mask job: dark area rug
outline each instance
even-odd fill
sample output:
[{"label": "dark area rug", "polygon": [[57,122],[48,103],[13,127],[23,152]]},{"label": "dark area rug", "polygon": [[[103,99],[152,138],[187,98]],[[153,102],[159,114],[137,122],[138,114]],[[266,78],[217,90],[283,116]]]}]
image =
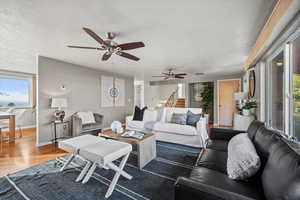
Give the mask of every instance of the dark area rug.
[{"label": "dark area rug", "polygon": [[[105,199],[104,196],[115,172],[108,170],[97,168],[97,169],[87,184],[76,183],[75,180],[82,169],[83,163],[80,159],[76,159],[64,172],[59,172],[59,169],[66,160],[68,156],[65,156],[9,175],[5,177],[0,177],[0,199],[15,200],[23,199],[38,200],[100,200]],[[113,193],[109,198],[111,200],[125,200],[129,199],[144,200],[153,199],[174,200],[174,184],[178,176],[188,176],[200,150],[199,148],[195,148],[179,145],[160,142],[157,142],[157,158],[152,161],[141,170],[136,167],[137,155],[132,152],[124,170],[134,177],[131,181],[121,177]]]}]

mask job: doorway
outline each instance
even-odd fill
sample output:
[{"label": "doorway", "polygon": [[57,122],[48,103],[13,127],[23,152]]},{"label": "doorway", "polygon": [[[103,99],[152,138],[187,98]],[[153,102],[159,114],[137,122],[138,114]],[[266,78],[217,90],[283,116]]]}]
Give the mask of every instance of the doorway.
[{"label": "doorway", "polygon": [[241,89],[241,80],[239,79],[231,79],[227,80],[218,80],[218,85],[217,83],[218,91],[218,124],[221,126],[232,126],[233,124],[233,116],[236,111],[236,107],[234,97],[234,93],[239,92]]}]

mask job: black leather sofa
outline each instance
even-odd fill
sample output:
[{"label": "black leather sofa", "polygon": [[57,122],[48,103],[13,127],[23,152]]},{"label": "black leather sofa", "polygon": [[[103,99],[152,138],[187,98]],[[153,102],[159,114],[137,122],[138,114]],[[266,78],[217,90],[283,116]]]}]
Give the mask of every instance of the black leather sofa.
[{"label": "black leather sofa", "polygon": [[261,159],[262,165],[257,174],[245,181],[236,181],[228,178],[226,169],[227,159],[227,146],[230,139],[237,134],[246,131],[237,131],[228,129],[212,128],[210,138],[208,142],[207,148],[202,150],[194,167],[189,177],[179,177],[175,184],[175,200],[265,200],[300,200],[300,156],[298,151],[299,145],[291,142],[287,140],[278,133],[274,131],[267,129],[262,122],[257,121],[253,121],[249,127],[247,132],[255,147],[258,154]]}]

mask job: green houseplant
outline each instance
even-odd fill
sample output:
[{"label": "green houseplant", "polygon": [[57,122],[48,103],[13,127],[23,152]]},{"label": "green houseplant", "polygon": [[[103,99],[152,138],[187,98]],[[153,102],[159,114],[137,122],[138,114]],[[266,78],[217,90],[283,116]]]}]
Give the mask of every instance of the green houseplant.
[{"label": "green houseplant", "polygon": [[255,108],[256,108],[257,105],[256,104],[255,100],[253,100],[247,99],[243,104],[242,111],[243,115],[247,116],[250,115],[250,109]]},{"label": "green houseplant", "polygon": [[214,94],[212,93],[214,93],[213,89],[213,85],[207,84],[205,84],[200,95],[201,95],[202,100],[202,104],[203,110],[206,116],[205,116],[207,119],[207,124],[209,120],[209,109],[212,107],[213,103]]}]

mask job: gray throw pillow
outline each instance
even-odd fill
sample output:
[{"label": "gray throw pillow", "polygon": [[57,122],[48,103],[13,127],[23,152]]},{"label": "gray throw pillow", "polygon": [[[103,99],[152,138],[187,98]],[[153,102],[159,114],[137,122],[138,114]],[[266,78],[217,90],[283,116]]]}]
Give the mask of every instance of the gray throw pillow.
[{"label": "gray throw pillow", "polygon": [[189,110],[187,113],[187,120],[186,124],[192,126],[196,127],[197,122],[199,121],[202,116],[203,118],[203,114],[195,114],[193,113]]},{"label": "gray throw pillow", "polygon": [[229,141],[228,148],[227,171],[229,178],[237,180],[244,180],[254,175],[259,169],[261,165],[261,163],[260,159],[252,142],[249,138],[247,133],[242,133],[235,136]]},{"label": "gray throw pillow", "polygon": [[186,125],[186,121],[187,121],[186,119],[187,115],[183,113],[173,113],[171,119],[171,123],[173,123],[182,125]]}]

